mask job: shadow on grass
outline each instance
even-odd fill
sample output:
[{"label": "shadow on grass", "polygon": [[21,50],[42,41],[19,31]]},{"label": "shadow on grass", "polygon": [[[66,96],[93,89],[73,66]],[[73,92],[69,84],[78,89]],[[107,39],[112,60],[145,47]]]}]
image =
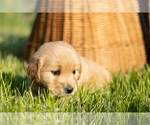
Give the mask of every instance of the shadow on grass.
[{"label": "shadow on grass", "polygon": [[4,57],[9,54],[11,54],[17,57],[21,60],[23,59],[23,55],[27,39],[28,39],[27,37],[19,36],[12,35],[6,36],[8,35],[1,34],[1,38],[2,40],[0,42],[0,51],[2,55],[2,57]]},{"label": "shadow on grass", "polygon": [[9,85],[11,85],[10,90],[10,91],[14,92],[12,91],[17,90],[18,91],[19,89],[19,92],[22,96],[25,90],[27,90],[28,82],[28,81],[27,77],[17,76],[13,76],[12,73],[4,73],[3,72],[2,77],[4,81],[6,89]]}]

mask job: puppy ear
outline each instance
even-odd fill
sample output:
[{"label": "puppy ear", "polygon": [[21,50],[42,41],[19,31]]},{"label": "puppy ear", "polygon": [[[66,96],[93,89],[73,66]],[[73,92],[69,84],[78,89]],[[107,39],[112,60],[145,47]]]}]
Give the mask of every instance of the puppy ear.
[{"label": "puppy ear", "polygon": [[28,67],[27,68],[27,72],[29,76],[30,79],[33,80],[38,83],[40,82],[40,69],[42,68],[43,64],[43,60],[31,60],[29,63]]},{"label": "puppy ear", "polygon": [[79,72],[78,81],[80,79],[82,70],[82,66],[80,62],[80,67]]}]

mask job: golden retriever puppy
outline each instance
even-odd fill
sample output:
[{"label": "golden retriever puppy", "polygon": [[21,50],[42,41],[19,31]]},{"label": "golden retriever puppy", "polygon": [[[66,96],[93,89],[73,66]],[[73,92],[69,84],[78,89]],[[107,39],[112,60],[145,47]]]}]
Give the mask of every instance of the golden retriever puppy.
[{"label": "golden retriever puppy", "polygon": [[[27,71],[29,78],[29,82],[32,91],[34,95],[37,95],[38,93],[39,88],[45,88],[51,91],[54,95],[59,96],[73,95],[75,94],[77,90],[79,85],[88,85],[88,87],[92,87],[94,82],[94,86],[99,87],[103,87],[107,84],[110,83],[111,78],[109,73],[105,68],[94,62],[78,55],[74,48],[69,44],[65,42],[61,41],[56,41],[58,42],[51,42],[43,44],[33,56],[29,62],[28,66]],[[31,86],[32,80],[33,82],[32,86]]]}]

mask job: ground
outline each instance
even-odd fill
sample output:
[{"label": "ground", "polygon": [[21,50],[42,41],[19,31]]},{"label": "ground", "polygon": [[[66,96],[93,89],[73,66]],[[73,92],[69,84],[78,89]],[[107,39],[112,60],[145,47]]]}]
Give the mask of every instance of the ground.
[{"label": "ground", "polygon": [[149,112],[150,110],[150,67],[147,65],[142,68],[143,69],[137,70],[129,69],[128,73],[124,75],[116,74],[113,79],[113,80],[109,86],[102,90],[98,90],[94,89],[89,91],[85,88],[80,88],[77,93],[73,96],[69,96],[65,98],[58,98],[51,95],[45,92],[37,97],[32,97],[31,91],[27,92],[27,77],[26,68],[27,64],[22,62],[22,58],[26,42],[30,34],[33,23],[34,17],[35,19],[35,14],[4,14],[0,13],[0,22],[1,26],[0,31],[0,112],[24,112],[28,111],[35,112]]}]

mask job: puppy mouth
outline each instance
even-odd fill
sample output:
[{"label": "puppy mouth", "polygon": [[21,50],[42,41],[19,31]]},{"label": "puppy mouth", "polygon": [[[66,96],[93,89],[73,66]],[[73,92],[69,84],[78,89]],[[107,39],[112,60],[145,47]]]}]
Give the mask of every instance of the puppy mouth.
[{"label": "puppy mouth", "polygon": [[65,87],[63,87],[60,89],[54,90],[50,87],[47,87],[47,89],[51,94],[55,96],[62,97],[67,96],[74,95],[76,91],[76,88],[72,87],[74,86],[69,85]]}]

